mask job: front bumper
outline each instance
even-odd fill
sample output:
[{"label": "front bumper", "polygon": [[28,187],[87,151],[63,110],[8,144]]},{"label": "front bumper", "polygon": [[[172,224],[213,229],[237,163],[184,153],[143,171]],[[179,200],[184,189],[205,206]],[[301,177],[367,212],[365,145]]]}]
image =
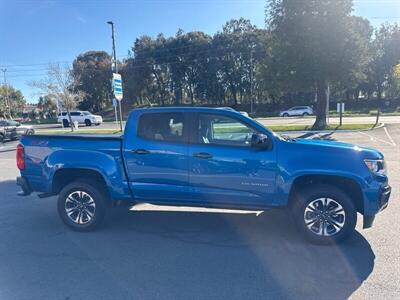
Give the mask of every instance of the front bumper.
[{"label": "front bumper", "polygon": [[[388,202],[391,194],[391,186],[387,185],[385,185],[380,188],[378,202],[378,208],[379,208],[378,212],[382,211],[383,210],[388,206]],[[374,220],[376,215],[364,215],[363,220],[363,229],[372,227]]]}]

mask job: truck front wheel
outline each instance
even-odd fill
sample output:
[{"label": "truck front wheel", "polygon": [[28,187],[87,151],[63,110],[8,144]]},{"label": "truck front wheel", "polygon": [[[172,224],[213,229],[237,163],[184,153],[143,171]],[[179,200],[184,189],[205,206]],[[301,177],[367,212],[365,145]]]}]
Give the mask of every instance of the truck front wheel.
[{"label": "truck front wheel", "polygon": [[356,210],[352,201],[348,195],[341,190],[333,186],[325,184],[316,184],[296,192],[293,200],[292,213],[297,227],[304,236],[312,242],[320,244],[327,244],[336,243],[346,238],[354,232],[357,218]]},{"label": "truck front wheel", "polygon": [[100,225],[104,218],[106,209],[106,194],[103,187],[95,181],[90,181],[82,179],[73,182],[64,187],[60,193],[58,199],[58,212],[62,220],[67,226],[76,231],[92,231],[99,225]]}]

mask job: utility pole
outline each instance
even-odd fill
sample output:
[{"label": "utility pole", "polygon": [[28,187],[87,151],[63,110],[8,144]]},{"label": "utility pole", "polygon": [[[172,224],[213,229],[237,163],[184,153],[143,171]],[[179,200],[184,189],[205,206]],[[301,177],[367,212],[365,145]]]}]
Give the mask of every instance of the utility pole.
[{"label": "utility pole", "polygon": [[[114,69],[113,71],[118,74],[118,69],[116,55],[115,36],[114,28],[114,24],[111,20],[106,23],[111,25],[112,33],[112,39],[113,53]],[[122,121],[122,100],[120,100],[119,102],[118,100],[119,111],[120,119],[119,117],[120,128],[121,132],[123,130]]]},{"label": "utility pole", "polygon": [[330,84],[328,81],[327,85],[326,94],[326,114],[327,122],[329,125],[329,111],[330,107],[329,109],[330,103]]},{"label": "utility pole", "polygon": [[250,91],[251,103],[251,107],[250,111],[252,115],[254,111],[254,107],[253,91],[253,47],[251,47],[250,54]]},{"label": "utility pole", "polygon": [[5,95],[5,100],[6,108],[8,108],[8,111],[10,119],[12,119],[11,113],[11,109],[9,101],[8,92],[8,88],[6,78],[6,73],[7,69],[5,68],[1,69],[1,70],[3,73],[4,85],[6,96]]}]

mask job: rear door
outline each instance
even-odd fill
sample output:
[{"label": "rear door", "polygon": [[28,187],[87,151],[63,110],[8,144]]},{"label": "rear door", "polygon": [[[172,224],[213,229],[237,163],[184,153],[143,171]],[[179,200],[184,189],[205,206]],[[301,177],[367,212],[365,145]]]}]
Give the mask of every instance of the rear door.
[{"label": "rear door", "polygon": [[234,207],[249,207],[253,206],[262,207],[270,205],[273,201],[275,190],[276,164],[276,149],[262,150],[251,147],[251,140],[253,133],[257,133],[257,130],[237,117],[216,114],[200,113],[194,121],[197,135],[192,138],[189,150],[191,156],[189,174],[193,200],[207,205]]},{"label": "rear door", "polygon": [[131,188],[135,198],[149,202],[170,203],[179,203],[188,199],[188,169],[189,163],[187,137],[187,116],[182,112],[149,112],[139,115],[136,127],[128,131],[129,136],[125,136],[124,155]]},{"label": "rear door", "polygon": [[70,113],[72,122],[78,121],[76,122],[81,123],[82,123],[81,117],[81,113],[76,111]]}]

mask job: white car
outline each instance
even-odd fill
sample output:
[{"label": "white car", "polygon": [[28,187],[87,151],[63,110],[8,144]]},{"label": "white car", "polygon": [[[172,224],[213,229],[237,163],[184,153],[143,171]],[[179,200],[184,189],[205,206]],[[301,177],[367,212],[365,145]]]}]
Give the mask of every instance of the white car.
[{"label": "white car", "polygon": [[[94,124],[96,125],[100,125],[103,121],[102,117],[98,115],[95,115],[87,111],[70,111],[72,123],[76,121],[80,124],[85,124],[86,126],[90,126]],[[58,122],[63,124],[63,127],[68,127],[70,122],[67,112],[63,112],[58,114]]]},{"label": "white car", "polygon": [[313,109],[309,106],[296,106],[284,111],[281,111],[279,115],[280,117],[299,116],[307,116],[312,115],[314,114]]}]

